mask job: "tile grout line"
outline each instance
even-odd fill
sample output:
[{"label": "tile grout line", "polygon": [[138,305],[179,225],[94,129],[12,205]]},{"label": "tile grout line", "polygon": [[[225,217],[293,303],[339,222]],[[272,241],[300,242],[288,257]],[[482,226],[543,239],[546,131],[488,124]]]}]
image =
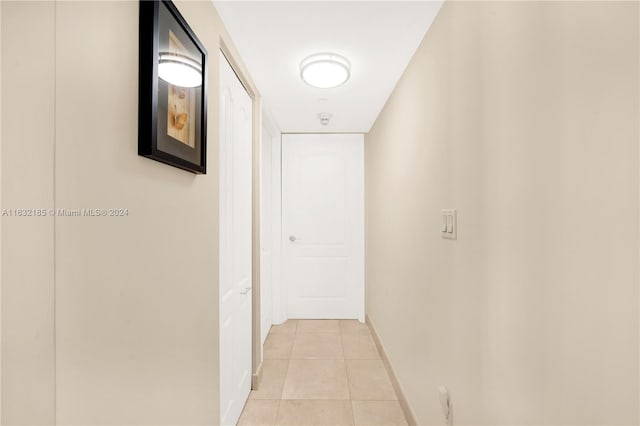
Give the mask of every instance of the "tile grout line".
[{"label": "tile grout line", "polygon": [[[381,361],[381,355],[376,345],[375,347],[376,358],[359,358],[347,359],[344,346],[345,335],[359,334],[357,330],[344,330],[339,321],[338,326],[339,339],[342,356],[338,358],[300,358],[304,360],[338,360],[342,359],[347,383],[347,387],[348,399],[319,398],[294,398],[291,400],[308,401],[319,400],[330,401],[347,401],[351,415],[352,424],[356,425],[354,403],[353,396],[351,390],[352,381],[347,367],[348,361]],[[297,321],[292,334],[292,340],[288,358],[281,358],[288,360],[284,374],[284,379],[279,399],[277,399],[276,416],[274,426],[278,424],[278,418],[283,412],[282,402],[286,400],[283,398],[285,386],[290,369],[294,347],[298,336],[307,333],[299,330],[300,322]],[[363,399],[357,401],[370,402],[385,402],[390,403],[395,402],[399,402],[394,388],[394,393],[395,399]],[[321,330],[312,330],[310,334],[323,334],[336,333]],[[373,339],[371,333],[368,329],[366,335]]]},{"label": "tile grout line", "polygon": [[284,380],[282,386],[278,407],[276,415],[276,424],[277,422],[277,416],[279,415],[281,403],[283,399],[283,395],[288,375],[291,362],[291,357],[295,340],[297,334],[297,330],[299,322],[296,320],[296,326],[293,333],[293,337],[289,353],[289,357],[285,360],[287,360],[287,366],[285,370]]},{"label": "tile grout line", "polygon": [[280,413],[280,409],[282,401],[282,399],[281,397],[278,401],[278,405],[276,411],[276,415],[274,421],[274,426],[278,424],[278,417]]},{"label": "tile grout line", "polygon": [[347,381],[347,389],[349,396],[349,410],[350,408],[352,422],[354,426],[356,425],[355,418],[355,414],[353,405],[353,401],[351,393],[351,383],[348,372],[346,355],[344,350],[343,329],[341,326],[341,322],[339,321],[340,340],[343,352],[343,359],[345,370],[345,374]]},{"label": "tile grout line", "polygon": [[[278,424],[278,417],[280,413],[281,406],[283,399],[283,394],[287,376],[288,375],[291,358],[290,358],[293,347],[293,343],[292,341],[291,348],[289,355],[289,358],[286,359],[287,363],[281,390],[280,393],[280,397],[278,400],[278,405],[276,411],[276,416],[274,420],[274,426]],[[298,324],[296,321],[296,327],[293,333],[293,340],[295,340],[297,329]]]},{"label": "tile grout line", "polygon": [[288,375],[290,364],[291,359],[287,359],[287,365],[285,371],[284,378],[281,391],[280,392],[280,398],[278,399],[282,400],[287,377]]}]

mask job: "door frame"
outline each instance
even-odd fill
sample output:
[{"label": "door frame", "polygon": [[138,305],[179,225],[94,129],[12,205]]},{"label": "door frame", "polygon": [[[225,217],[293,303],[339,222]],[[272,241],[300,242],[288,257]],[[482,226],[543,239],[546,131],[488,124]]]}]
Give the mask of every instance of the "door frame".
[{"label": "door frame", "polygon": [[281,324],[287,321],[288,317],[286,298],[286,287],[283,279],[282,254],[282,138],[283,134],[278,130],[278,134],[271,139],[272,162],[272,173],[271,177],[272,187],[272,213],[271,217],[272,221],[272,314],[273,324]]},{"label": "door frame", "polygon": [[357,254],[353,259],[356,268],[361,271],[357,280],[356,284],[359,294],[361,291],[361,299],[357,300],[356,319],[363,323],[365,322],[365,293],[364,236],[365,217],[364,206],[364,133],[282,133],[279,149],[280,168],[279,166],[280,178],[280,239],[281,249],[280,253],[281,273],[281,277],[279,285],[279,296],[274,289],[273,295],[275,308],[276,304],[280,304],[280,311],[284,317],[283,322],[289,318],[288,303],[289,305],[289,290],[286,276],[284,247],[287,237],[284,233],[284,215],[283,194],[284,182],[282,177],[283,173],[284,163],[283,147],[285,136],[300,136],[311,135],[320,137],[325,136],[331,136],[339,138],[348,138],[351,136],[362,136],[362,169],[357,172],[361,174],[362,184],[362,197],[360,202],[357,207],[362,216],[362,227],[359,233],[360,237],[353,242],[361,249],[356,249]]},{"label": "door frame", "polygon": [[[281,278],[281,164],[281,130],[266,107],[262,104],[262,131],[261,150],[269,145],[271,157],[264,160],[269,162],[270,174],[270,209],[267,222],[263,211],[260,212],[261,228],[266,227],[270,228],[271,234],[271,240],[268,248],[271,258],[271,272],[270,276],[271,290],[271,297],[268,301],[260,299],[262,303],[271,305],[271,324],[280,324],[287,320],[286,315],[282,315],[282,302],[280,294]],[[260,168],[261,178],[264,174],[262,163]],[[262,260],[263,253],[261,249],[260,254]],[[260,330],[262,335],[265,330]],[[261,202],[261,210],[263,205]]]},{"label": "door frame", "polygon": [[[230,64],[232,69],[247,92],[252,102],[252,257],[252,275],[251,279],[252,289],[252,366],[251,370],[252,374],[251,389],[257,389],[261,375],[262,365],[262,346],[260,340],[260,222],[260,157],[261,111],[261,98],[254,83],[236,51],[231,40],[227,40],[226,34],[221,34],[220,39],[220,50]],[[217,124],[219,129],[219,114],[218,108],[211,108],[210,111],[218,113],[212,122]],[[215,102],[219,102],[220,90],[219,82],[215,79],[218,97]],[[215,70],[219,76],[220,63]],[[221,324],[218,324],[218,335],[220,332]]]},{"label": "door frame", "polygon": [[[220,286],[219,295],[220,407],[220,424],[229,425],[236,423],[249,396],[252,383],[252,330],[253,326],[252,307],[252,274],[251,270],[252,244],[252,151],[252,100],[221,50],[218,52],[220,92],[218,133],[219,137],[219,241],[219,266]],[[239,223],[235,218],[241,218]]]}]

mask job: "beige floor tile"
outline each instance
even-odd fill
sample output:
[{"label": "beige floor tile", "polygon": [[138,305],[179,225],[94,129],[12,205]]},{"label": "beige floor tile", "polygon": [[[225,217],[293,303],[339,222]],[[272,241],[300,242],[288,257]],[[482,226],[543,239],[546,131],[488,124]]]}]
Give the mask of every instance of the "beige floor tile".
[{"label": "beige floor tile", "polygon": [[237,424],[239,426],[272,426],[275,424],[276,418],[278,412],[279,400],[248,400]]},{"label": "beige floor tile", "polygon": [[325,426],[334,425],[353,425],[353,421],[352,408],[349,400],[282,400],[279,408],[276,425],[281,426],[302,426],[321,425]]},{"label": "beige floor tile", "polygon": [[291,359],[344,359],[340,333],[334,333],[326,332],[324,333],[298,333],[295,337],[293,347],[291,354]]},{"label": "beige floor tile", "polygon": [[406,426],[407,424],[405,417],[400,405],[397,401],[353,401],[353,411],[356,426]]},{"label": "beige floor tile", "polygon": [[362,333],[369,334],[370,331],[366,323],[362,323],[357,320],[340,320],[339,323],[340,331],[343,333]]},{"label": "beige floor tile", "polygon": [[340,331],[339,322],[338,320],[298,320],[298,324],[297,333],[316,332],[336,332],[336,333]]},{"label": "beige floor tile", "polygon": [[282,395],[282,399],[349,399],[349,390],[344,360],[294,360],[290,360]]},{"label": "beige floor tile", "polygon": [[271,359],[266,359],[263,361],[262,372],[262,379],[257,390],[251,391],[250,395],[250,399],[280,399],[286,376],[289,360]]},{"label": "beige floor tile", "polygon": [[381,360],[347,360],[346,363],[351,399],[356,400],[398,400],[384,366]]},{"label": "beige floor tile", "polygon": [[341,335],[342,339],[342,343],[344,350],[344,355],[345,359],[381,359],[372,337],[368,334],[360,332],[355,333],[344,333]]},{"label": "beige floor tile", "polygon": [[290,356],[295,334],[289,333],[272,333],[268,335],[264,345],[263,359],[288,359]]},{"label": "beige floor tile", "polygon": [[274,334],[289,333],[295,333],[297,328],[298,320],[288,320],[282,324],[278,325],[273,325],[270,330],[270,333]]}]

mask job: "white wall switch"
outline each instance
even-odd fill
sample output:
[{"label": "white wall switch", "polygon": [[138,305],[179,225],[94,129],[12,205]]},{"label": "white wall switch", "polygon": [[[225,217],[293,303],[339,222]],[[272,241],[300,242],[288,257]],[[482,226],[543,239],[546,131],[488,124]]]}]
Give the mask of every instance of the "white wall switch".
[{"label": "white wall switch", "polygon": [[442,209],[442,219],[441,234],[442,238],[451,239],[457,239],[457,214],[456,209]]}]

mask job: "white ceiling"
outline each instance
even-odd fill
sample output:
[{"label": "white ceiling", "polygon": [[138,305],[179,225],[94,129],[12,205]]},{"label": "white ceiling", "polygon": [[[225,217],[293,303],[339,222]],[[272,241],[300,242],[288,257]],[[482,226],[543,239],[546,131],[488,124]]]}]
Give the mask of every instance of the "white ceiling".
[{"label": "white ceiling", "polygon": [[[381,110],[440,8],[442,1],[414,1],[410,2],[388,1],[292,1],[276,2],[214,1],[215,5],[228,31],[262,96],[265,107],[283,133],[309,132],[368,132]],[[342,86],[331,89],[319,89],[309,86],[300,79],[299,63],[308,55],[322,52],[333,52],[347,57],[352,64],[350,80]],[[317,114],[326,112],[334,115],[329,125],[321,126]]]}]

